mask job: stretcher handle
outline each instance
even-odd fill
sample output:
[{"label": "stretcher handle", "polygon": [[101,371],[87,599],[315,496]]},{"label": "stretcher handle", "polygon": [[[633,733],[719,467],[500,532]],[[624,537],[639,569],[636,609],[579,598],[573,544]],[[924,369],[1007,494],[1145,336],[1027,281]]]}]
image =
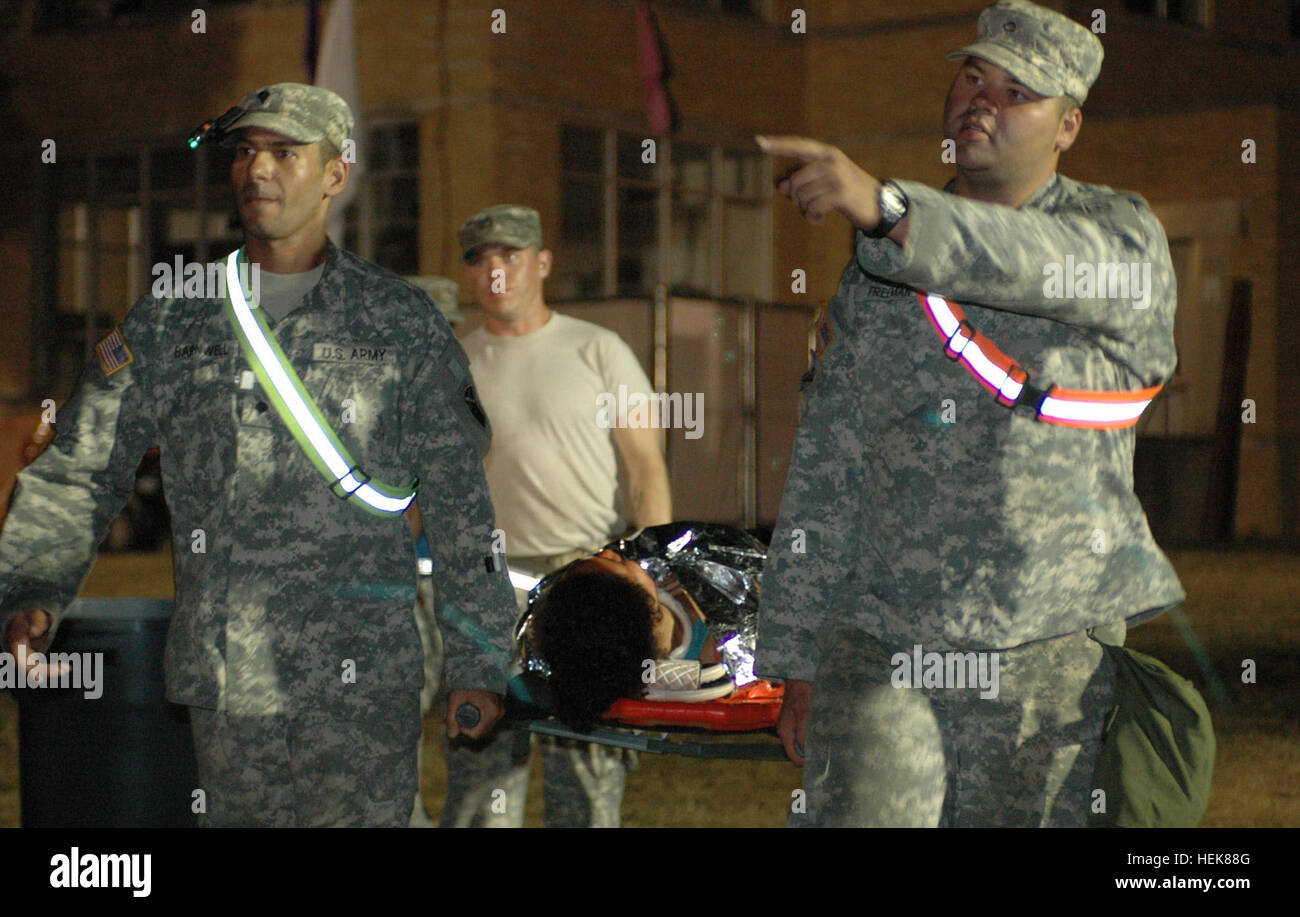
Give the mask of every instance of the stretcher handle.
[{"label": "stretcher handle", "polygon": [[454,717],[455,721],[462,729],[469,730],[477,726],[481,719],[481,713],[478,707],[470,703],[465,703],[458,707]]}]

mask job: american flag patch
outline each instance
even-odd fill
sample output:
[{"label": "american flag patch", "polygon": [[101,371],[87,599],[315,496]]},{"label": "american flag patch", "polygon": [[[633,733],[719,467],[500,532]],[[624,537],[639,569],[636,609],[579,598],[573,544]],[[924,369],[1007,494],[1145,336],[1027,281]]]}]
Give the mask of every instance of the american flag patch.
[{"label": "american flag patch", "polygon": [[95,346],[96,352],[106,375],[110,375],[129,364],[133,361],[133,357],[121,333],[120,328],[116,328]]},{"label": "american flag patch", "polygon": [[834,329],[830,322],[828,307],[823,304],[817,316],[814,338],[815,348],[812,355],[819,359],[823,357],[826,351],[835,339]]}]

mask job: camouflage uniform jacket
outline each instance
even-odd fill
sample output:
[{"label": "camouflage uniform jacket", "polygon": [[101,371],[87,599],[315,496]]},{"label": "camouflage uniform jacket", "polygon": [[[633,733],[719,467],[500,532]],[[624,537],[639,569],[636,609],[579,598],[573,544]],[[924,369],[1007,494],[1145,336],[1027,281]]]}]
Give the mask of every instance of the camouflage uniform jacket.
[{"label": "camouflage uniform jacket", "polygon": [[[811,680],[818,660],[817,635],[838,622],[855,626],[892,647],[1003,649],[1111,622],[1139,620],[1184,597],[1175,572],[1154,542],[1131,483],[1135,429],[1074,429],[1037,421],[1031,407],[1004,408],[958,361],[950,360],[915,291],[940,294],[962,304],[970,324],[1025,367],[1035,386],[1117,391],[1139,389],[1167,381],[1174,368],[1175,279],[1164,231],[1141,197],[1053,175],[1019,210],[972,201],[913,182],[898,182],[910,200],[907,244],[855,234],[856,251],[830,304],[815,366],[805,378],[801,422],[766,570],[756,665],[760,675]],[[1083,263],[1150,264],[1150,301],[1049,296],[1044,265],[1068,265]]]},{"label": "camouflage uniform jacket", "polygon": [[[0,542],[0,622],[25,608],[42,607],[57,618],[83,582],[100,539],[131,493],[137,462],[150,445],[159,445],[165,493],[171,510],[177,604],[169,633],[165,669],[171,700],[237,714],[270,714],[309,708],[349,711],[363,717],[369,705],[422,682],[421,647],[411,610],[416,588],[412,540],[404,517],[374,515],[335,497],[256,382],[242,389],[248,365],[219,299],[158,299],[146,294],[120,328],[134,360],[109,374],[94,361],[57,417],[59,434],[45,454],[21,474]],[[446,322],[424,294],[386,271],[331,245],[320,282],[272,331],[309,392],[363,471],[398,486],[420,477],[419,499],[430,538],[439,599],[481,627],[475,642],[455,627],[445,627],[448,687],[503,690],[514,599],[505,571],[487,572],[494,516],[481,464],[491,433],[474,397],[467,359]]]}]

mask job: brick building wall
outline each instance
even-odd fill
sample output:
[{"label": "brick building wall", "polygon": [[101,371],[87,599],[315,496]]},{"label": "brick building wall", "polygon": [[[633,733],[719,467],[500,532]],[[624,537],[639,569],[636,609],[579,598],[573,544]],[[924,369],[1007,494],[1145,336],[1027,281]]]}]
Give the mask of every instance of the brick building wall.
[{"label": "brick building wall", "polygon": [[[1299,268],[1295,169],[1287,169],[1278,138],[1295,135],[1298,64],[1284,4],[1274,0],[1210,3],[1208,29],[1156,20],[1106,6],[1106,66],[1087,104],[1080,142],[1061,160],[1063,174],[1142,192],[1185,244],[1196,290],[1179,321],[1185,404],[1203,406],[1217,398],[1221,357],[1216,349],[1233,277],[1253,283],[1253,328],[1246,386],[1259,420],[1243,429],[1237,528],[1244,535],[1295,535],[1297,424],[1288,395],[1300,358],[1293,318]],[[358,68],[367,121],[413,120],[418,126],[419,272],[459,277],[454,228],[477,208],[506,199],[540,209],[547,239],[561,238],[561,129],[564,124],[643,132],[633,6],[628,0],[573,0],[561,5],[535,0],[356,0]],[[773,0],[759,17],[739,17],[654,3],[672,69],[670,86],[680,114],[676,140],[740,147],[755,133],[799,133],[835,142],[870,171],[942,184],[952,172],[940,159],[939,122],[943,97],[955,68],[943,53],[970,41],[981,2],[946,0],[900,4],[882,0]],[[281,0],[214,5],[202,34],[193,34],[189,14],[164,16],[127,28],[7,35],[0,45],[0,112],[9,128],[0,142],[0,190],[8,204],[0,218],[0,254],[6,266],[6,333],[0,336],[0,396],[23,400],[42,389],[28,359],[42,327],[35,303],[41,266],[33,240],[41,183],[40,142],[54,139],[61,159],[179,142],[200,120],[225,110],[247,88],[269,82],[305,79],[302,5]],[[787,201],[771,199],[771,298],[810,306],[831,295],[849,252],[850,235],[841,222],[809,227]],[[1186,408],[1169,432],[1205,426],[1205,412]],[[1092,21],[1094,4],[1054,3],[1082,22]],[[794,269],[807,271],[807,294],[789,292]],[[1245,137],[1256,142],[1256,164],[1240,161]],[[505,33],[492,32],[493,9],[506,11]],[[791,32],[793,10],[803,11],[806,33]]]}]

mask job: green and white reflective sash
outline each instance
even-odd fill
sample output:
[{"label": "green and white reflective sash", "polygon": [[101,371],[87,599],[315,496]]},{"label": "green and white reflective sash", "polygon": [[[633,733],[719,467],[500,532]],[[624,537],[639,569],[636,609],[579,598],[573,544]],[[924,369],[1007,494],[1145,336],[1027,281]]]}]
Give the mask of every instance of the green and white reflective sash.
[{"label": "green and white reflective sash", "polygon": [[416,497],[418,478],[407,488],[394,487],[372,479],[360,470],[316,405],[267,326],[260,309],[250,306],[241,287],[238,268],[243,252],[242,248],[227,256],[225,308],[244,353],[259,381],[303,451],[329,482],[332,491],[343,500],[355,497],[362,508],[380,515],[401,514]]}]

